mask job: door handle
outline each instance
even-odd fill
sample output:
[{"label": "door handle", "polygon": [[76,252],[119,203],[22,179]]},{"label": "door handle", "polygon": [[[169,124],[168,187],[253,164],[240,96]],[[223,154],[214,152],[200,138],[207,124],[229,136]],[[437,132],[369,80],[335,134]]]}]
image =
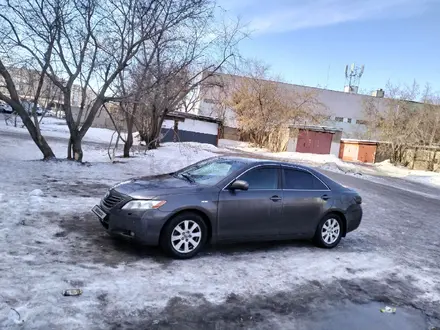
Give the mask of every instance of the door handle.
[{"label": "door handle", "polygon": [[275,202],[282,200],[282,198],[278,196],[274,195],[276,196],[273,196],[269,199]]},{"label": "door handle", "polygon": [[326,194],[325,194],[321,196],[321,199],[325,200],[329,200],[330,198],[330,196]]}]

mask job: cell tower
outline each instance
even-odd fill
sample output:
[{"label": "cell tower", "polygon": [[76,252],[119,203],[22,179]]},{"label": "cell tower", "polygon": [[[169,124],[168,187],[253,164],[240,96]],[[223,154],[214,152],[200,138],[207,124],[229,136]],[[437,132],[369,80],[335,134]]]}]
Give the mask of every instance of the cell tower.
[{"label": "cell tower", "polygon": [[346,78],[345,83],[344,92],[357,94],[360,82],[360,80],[364,72],[364,65],[360,66],[360,67],[355,65],[353,62],[350,66],[346,64],[345,71],[345,76]]}]

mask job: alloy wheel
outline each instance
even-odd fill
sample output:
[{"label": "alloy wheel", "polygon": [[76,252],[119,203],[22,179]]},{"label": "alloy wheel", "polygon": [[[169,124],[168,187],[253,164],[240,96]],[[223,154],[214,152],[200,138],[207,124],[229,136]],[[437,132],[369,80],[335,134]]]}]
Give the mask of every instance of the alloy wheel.
[{"label": "alloy wheel", "polygon": [[337,220],[333,218],[329,218],[331,219],[327,219],[322,227],[321,234],[323,240],[326,244],[330,245],[337,241],[341,233],[341,229],[338,220]]},{"label": "alloy wheel", "polygon": [[183,220],[175,226],[172,232],[171,237],[171,244],[174,249],[180,253],[184,253],[184,254],[192,252],[200,244],[202,237],[202,231],[199,225],[195,221],[191,220]]}]

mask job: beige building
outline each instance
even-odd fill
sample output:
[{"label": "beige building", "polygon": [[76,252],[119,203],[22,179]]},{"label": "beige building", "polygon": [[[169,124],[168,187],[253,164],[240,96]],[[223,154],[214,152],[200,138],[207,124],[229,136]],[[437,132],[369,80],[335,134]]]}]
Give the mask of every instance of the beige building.
[{"label": "beige building", "polygon": [[[329,126],[343,130],[343,137],[361,137],[366,128],[363,112],[365,102],[374,98],[377,102],[378,107],[385,106],[384,92],[379,90],[371,95],[364,95],[305,86],[283,83],[280,82],[276,85],[281,89],[282,93],[298,95],[300,93],[304,93],[313,94],[317,101],[321,107],[321,112],[326,114],[329,119],[321,123],[324,126]],[[199,95],[199,100],[194,108],[193,112],[200,115],[211,116],[223,120],[226,131],[237,127],[235,116],[233,109],[224,106],[221,100],[230,97],[235,89],[245,77],[240,76],[217,73],[206,80],[200,87],[198,91]]]},{"label": "beige building", "polygon": [[[25,68],[16,68],[10,67],[8,70],[11,76],[20,99],[32,101],[35,96],[38,87],[41,74],[39,71]],[[56,107],[61,104],[63,98],[60,89],[53,84],[49,78],[45,77],[43,83],[39,100],[39,104],[44,107]],[[4,94],[9,95],[8,91],[5,86],[4,79],[0,75],[0,89]]]},{"label": "beige building", "polygon": [[[24,100],[32,101],[35,96],[38,86],[41,74],[41,72],[36,70],[24,68],[16,68],[10,67],[8,69],[20,98]],[[45,77],[43,81],[43,85],[39,99],[39,104],[46,108],[61,108],[64,102],[61,90],[56,86],[53,83],[49,78]],[[82,91],[80,85],[72,85],[71,102],[72,107],[79,107],[82,99]],[[8,94],[8,92],[5,86],[3,77],[0,76],[0,89],[3,93]],[[91,101],[94,97],[94,93],[88,88],[86,100]]]}]

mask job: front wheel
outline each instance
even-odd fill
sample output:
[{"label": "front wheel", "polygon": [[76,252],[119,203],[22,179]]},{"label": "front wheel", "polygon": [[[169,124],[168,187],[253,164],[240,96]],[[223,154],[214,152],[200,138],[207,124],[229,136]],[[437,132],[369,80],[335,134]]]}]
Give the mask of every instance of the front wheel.
[{"label": "front wheel", "polygon": [[161,247],[170,256],[177,259],[189,259],[196,255],[204,246],[207,240],[207,227],[202,217],[197,214],[191,212],[187,212],[176,216],[169,221],[163,231],[160,240]]},{"label": "front wheel", "polygon": [[332,248],[336,247],[339,243],[342,237],[342,228],[343,228],[341,219],[338,215],[334,214],[329,214],[323,218],[319,224],[314,237],[314,242],[317,246],[325,248]]}]

